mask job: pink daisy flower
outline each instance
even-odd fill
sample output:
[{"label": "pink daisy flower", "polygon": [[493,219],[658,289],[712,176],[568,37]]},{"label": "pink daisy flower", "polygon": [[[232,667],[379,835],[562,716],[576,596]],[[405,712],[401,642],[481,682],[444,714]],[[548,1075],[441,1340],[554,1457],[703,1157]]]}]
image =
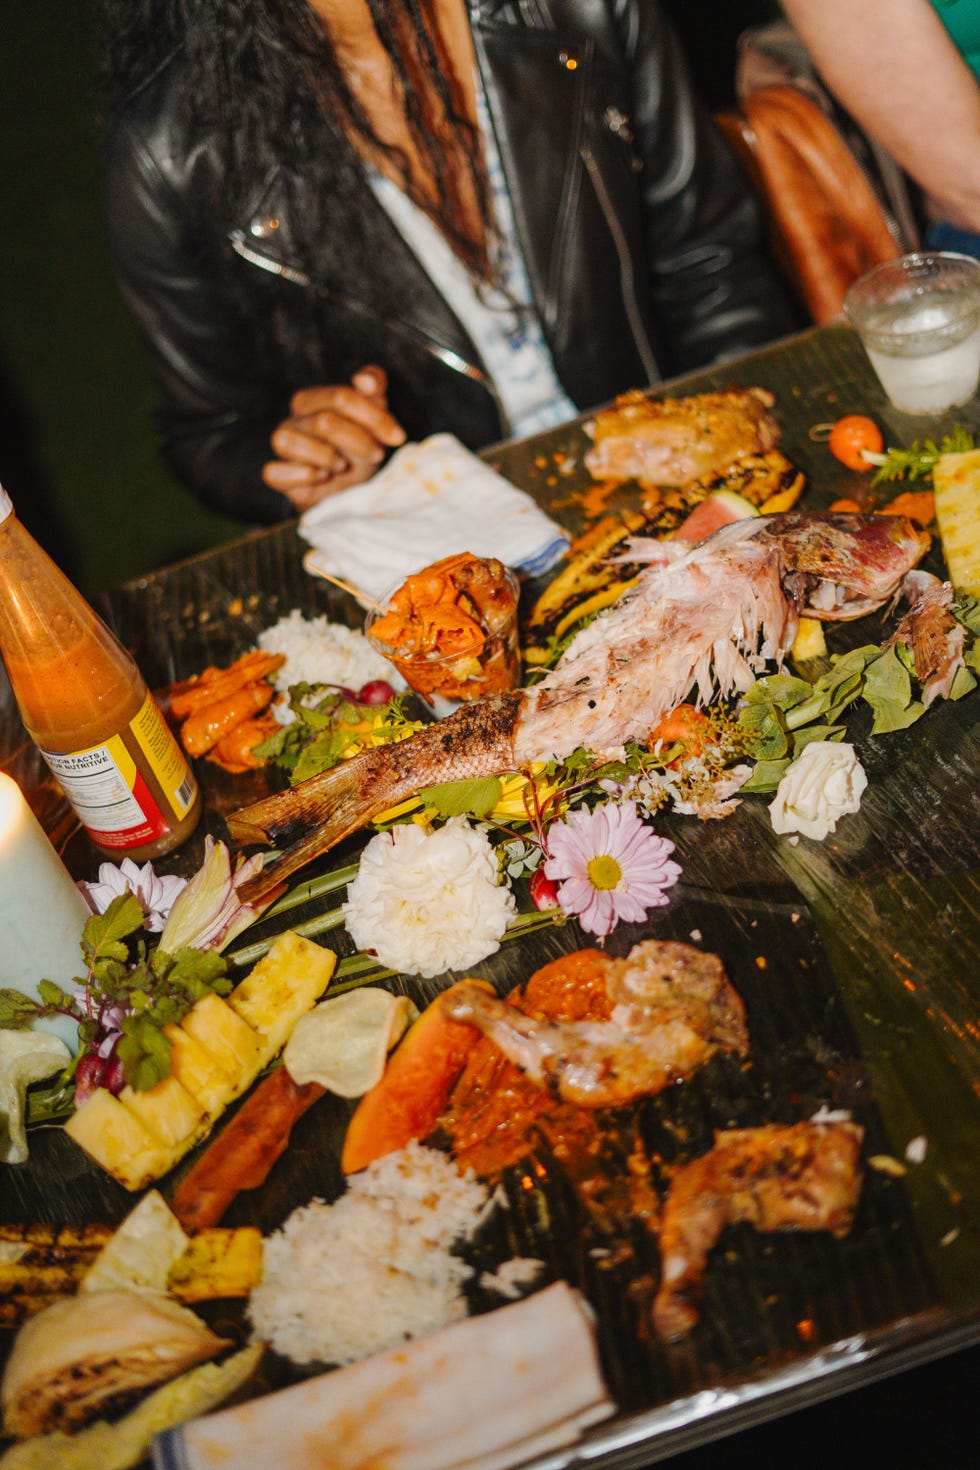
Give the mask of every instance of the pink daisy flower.
[{"label": "pink daisy flower", "polygon": [[566,914],[577,916],[585,931],[606,937],[621,919],[634,923],[642,920],[650,908],[668,903],[664,890],[675,884],[682,873],[680,865],[669,859],[675,844],[657,835],[639,816],[635,801],[605,804],[591,811],[582,809],[571,812],[564,821],[553,823],[548,832],[548,856],[542,868],[547,877],[559,881],[558,903]]}]

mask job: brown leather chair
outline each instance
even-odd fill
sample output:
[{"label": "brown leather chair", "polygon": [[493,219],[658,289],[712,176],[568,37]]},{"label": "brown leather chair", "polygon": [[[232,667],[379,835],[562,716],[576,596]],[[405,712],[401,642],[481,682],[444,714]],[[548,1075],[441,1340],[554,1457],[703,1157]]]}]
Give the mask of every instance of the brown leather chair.
[{"label": "brown leather chair", "polygon": [[717,115],[715,119],[752,180],[764,208],[773,252],[807,313],[817,325],[838,317],[847,287],[871,267],[903,253],[903,246],[868,178],[833,122],[810,97],[793,85],[773,85],[751,92],[735,109]]}]

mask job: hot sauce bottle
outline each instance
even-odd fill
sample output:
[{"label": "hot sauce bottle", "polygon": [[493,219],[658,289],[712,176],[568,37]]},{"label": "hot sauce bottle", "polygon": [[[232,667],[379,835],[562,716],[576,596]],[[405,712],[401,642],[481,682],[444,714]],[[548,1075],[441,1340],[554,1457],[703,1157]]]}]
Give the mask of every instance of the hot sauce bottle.
[{"label": "hot sauce bottle", "polygon": [[0,486],[0,648],[24,724],[96,847],[109,857],[147,861],[173,850],[194,831],[202,811],[201,795],[193,773],[132,658],[71,583],[17,519],[9,497]]}]

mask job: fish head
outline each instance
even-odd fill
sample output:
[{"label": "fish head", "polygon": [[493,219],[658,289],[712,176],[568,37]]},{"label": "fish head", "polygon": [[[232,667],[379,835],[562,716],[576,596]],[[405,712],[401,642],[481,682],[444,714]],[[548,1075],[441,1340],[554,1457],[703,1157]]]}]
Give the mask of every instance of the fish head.
[{"label": "fish head", "polygon": [[824,620],[851,620],[874,611],[896,596],[905,574],[919,562],[931,545],[931,537],[907,517],[852,513],[810,513],[794,511],[762,518],[761,534],[778,548],[783,567],[783,585],[795,598],[802,615]]}]

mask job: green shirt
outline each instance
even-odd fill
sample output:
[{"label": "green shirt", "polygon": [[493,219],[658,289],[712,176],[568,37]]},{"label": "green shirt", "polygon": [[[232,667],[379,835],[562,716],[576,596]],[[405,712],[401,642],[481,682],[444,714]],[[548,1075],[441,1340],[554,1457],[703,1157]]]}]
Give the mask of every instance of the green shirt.
[{"label": "green shirt", "polygon": [[933,5],[954,42],[980,83],[980,0],[932,0]]}]

